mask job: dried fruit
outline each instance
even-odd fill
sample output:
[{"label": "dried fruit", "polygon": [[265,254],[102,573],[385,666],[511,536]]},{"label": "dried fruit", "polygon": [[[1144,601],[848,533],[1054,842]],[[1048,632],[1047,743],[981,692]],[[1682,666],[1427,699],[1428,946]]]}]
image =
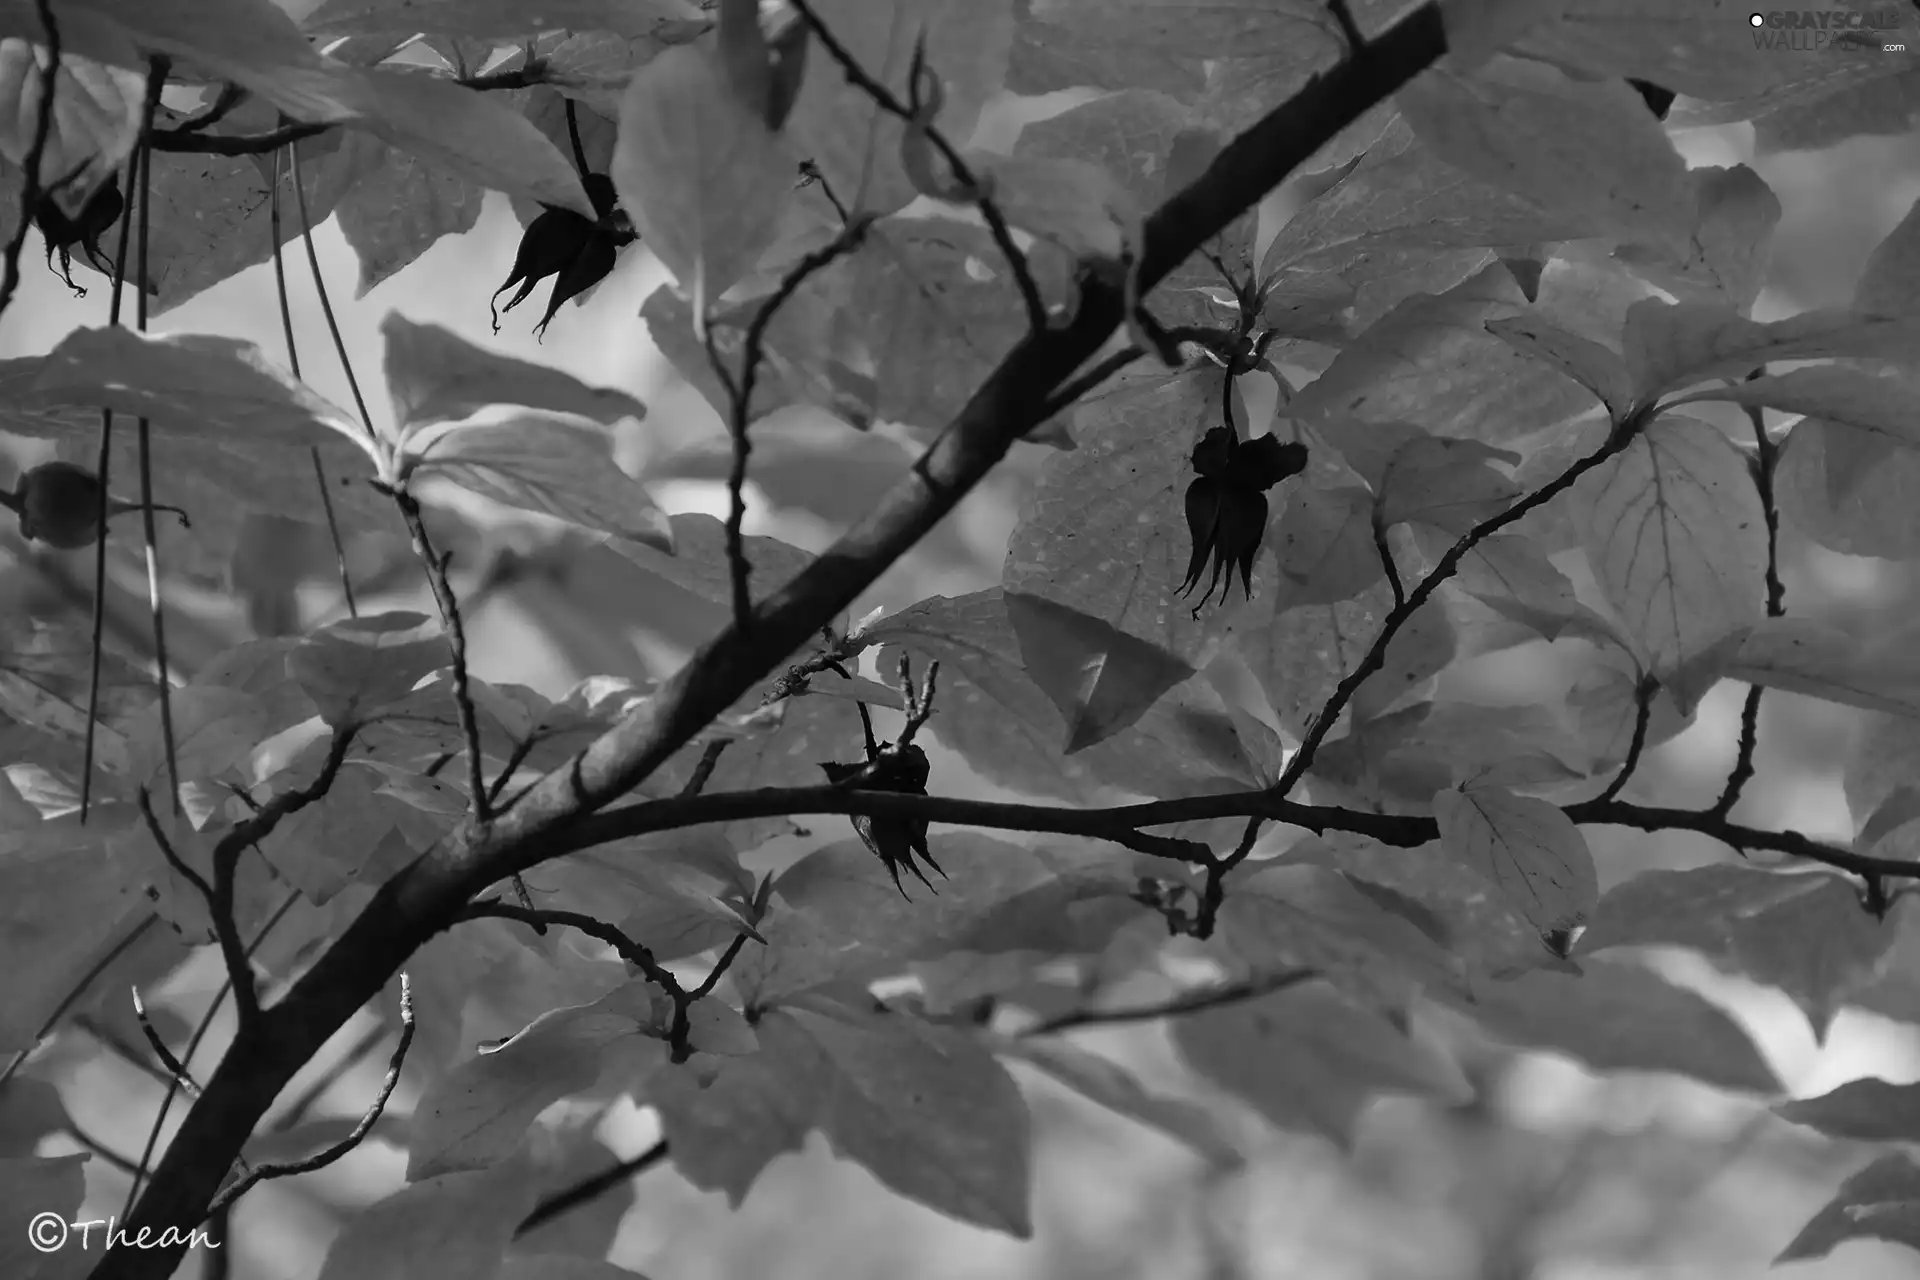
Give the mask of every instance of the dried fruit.
[{"label": "dried fruit", "polygon": [[80,249],[90,264],[111,278],[114,269],[101,251],[100,240],[125,211],[124,200],[115,182],[110,180],[95,190],[76,217],[69,218],[50,193],[41,196],[35,207],[34,221],[45,241],[49,270],[53,269],[53,257],[58,254],[60,272],[68,286],[82,297],[87,291],[71,279],[72,251]]},{"label": "dried fruit", "polygon": [[500,294],[516,285],[520,287],[504,307],[493,309],[493,330],[499,332],[501,311],[510,311],[526,299],[541,280],[555,277],[547,308],[535,329],[541,334],[563,303],[592,287],[611,273],[620,249],[638,238],[624,212],[617,208],[617,194],[610,178],[603,174],[586,174],[582,181],[598,217],[592,221],[570,209],[548,205],[525,229],[508,278],[492,296],[496,305]]},{"label": "dried fruit", "polygon": [[[17,491],[0,491],[0,503],[16,512],[22,536],[68,551],[92,545],[97,540],[101,487],[94,473],[68,462],[48,462],[32,468],[22,476]],[[109,499],[107,506],[109,516],[145,509],[141,504]],[[173,512],[184,525],[191,525],[186,513],[177,507],[154,504],[153,509]]]},{"label": "dried fruit", "polygon": [[1181,594],[1190,594],[1211,559],[1212,576],[1194,615],[1203,608],[1226,572],[1220,600],[1224,603],[1231,586],[1232,568],[1238,567],[1246,597],[1251,598],[1251,568],[1265,534],[1268,511],[1265,491],[1283,479],[1305,469],[1308,449],[1299,442],[1282,442],[1270,434],[1242,443],[1230,427],[1212,427],[1195,447],[1191,458],[1197,477],[1186,490],[1185,507],[1193,547]]},{"label": "dried fruit", "polygon": [[[916,851],[930,868],[947,878],[930,854],[927,843],[928,822],[909,818],[857,815],[850,819],[865,846],[877,856],[890,873],[897,889],[906,896],[899,877],[902,865],[932,890],[933,886],[912,859]],[[879,752],[868,776],[857,782],[848,782],[869,768],[864,764],[821,763],[821,767],[833,784],[848,783],[857,789],[883,791],[925,796],[930,775],[930,761],[918,745],[889,746]]]}]

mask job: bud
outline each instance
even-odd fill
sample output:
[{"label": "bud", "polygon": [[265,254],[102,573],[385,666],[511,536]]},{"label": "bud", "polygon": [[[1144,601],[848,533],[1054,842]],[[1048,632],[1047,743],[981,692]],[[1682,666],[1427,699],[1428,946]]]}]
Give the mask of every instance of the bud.
[{"label": "bud", "polygon": [[1192,547],[1188,570],[1178,591],[1188,595],[1211,560],[1212,574],[1195,616],[1219,586],[1223,604],[1230,589],[1232,570],[1237,566],[1247,599],[1251,597],[1251,570],[1266,531],[1268,507],[1265,491],[1284,478],[1302,472],[1307,462],[1307,446],[1298,442],[1283,443],[1270,434],[1242,443],[1229,427],[1210,428],[1193,450],[1192,461],[1197,477],[1187,489],[1185,503]]},{"label": "bud", "polygon": [[58,254],[61,274],[69,287],[83,297],[86,291],[71,279],[72,254],[76,248],[82,250],[90,264],[110,278],[114,271],[100,249],[100,239],[124,213],[124,200],[114,180],[108,180],[93,192],[77,216],[69,218],[51,194],[43,194],[35,206],[34,219],[46,245],[48,268],[53,269],[54,254]]}]

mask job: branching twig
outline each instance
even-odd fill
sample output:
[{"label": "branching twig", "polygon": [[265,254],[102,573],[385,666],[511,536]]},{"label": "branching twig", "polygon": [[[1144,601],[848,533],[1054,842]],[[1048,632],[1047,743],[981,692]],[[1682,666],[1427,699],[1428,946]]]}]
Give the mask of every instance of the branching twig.
[{"label": "branching twig", "polygon": [[705,325],[707,355],[729,399],[728,427],[733,451],[728,480],[730,503],[725,529],[735,628],[745,628],[750,624],[752,604],[749,586],[750,566],[744,548],[745,487],[750,450],[749,429],[752,399],[764,353],[765,336],[773,319],[807,279],[861,245],[874,219],[870,215],[861,215],[846,224],[830,243],[802,256],[784,275],[779,285],[757,309],[744,334],[741,371],[737,380],[728,375],[710,325]]},{"label": "branching twig", "polygon": [[[901,101],[886,86],[867,72],[813,9],[808,0],[791,0],[793,7],[810,28],[813,36],[841,68],[848,82],[868,95],[881,109],[902,121],[909,129],[923,134],[947,163],[957,183],[971,193],[995,243],[1008,264],[1022,298],[1032,333],[1047,329],[1047,310],[1038,286],[1002,212],[956,148],[920,109]],[[917,46],[910,74],[910,90],[917,102],[924,65],[922,48]]]},{"label": "branching twig", "polygon": [[[1756,454],[1752,470],[1765,521],[1767,542],[1766,584],[1768,617],[1784,616],[1784,586],[1778,571],[1778,543],[1780,523],[1774,483],[1780,450],[1766,431],[1762,407],[1746,406],[1746,412],[1755,434]],[[1743,702],[1736,760],[1722,792],[1710,811],[1721,818],[1730,814],[1755,771],[1759,711],[1763,693],[1761,684],[1750,685]],[[1764,364],[1747,376],[1749,381],[1766,375]]]},{"label": "branching twig", "polygon": [[0,314],[4,314],[14,297],[20,281],[20,259],[42,195],[39,173],[52,132],[55,99],[61,60],[61,42],[59,29],[53,15],[51,0],[35,0],[35,7],[42,29],[46,60],[40,71],[35,91],[37,114],[31,139],[24,157],[24,168],[17,213],[19,221],[5,247],[4,277],[0,279]]},{"label": "branching twig", "polygon": [[196,132],[183,132],[183,127],[154,131],[151,137],[152,147],[157,152],[211,155],[231,157],[267,154],[281,147],[321,135],[335,126],[330,124],[294,123],[282,125],[265,133],[249,135],[225,135]]},{"label": "branching twig", "polygon": [[[224,1058],[172,1142],[148,1191],[121,1225],[131,1234],[200,1220],[272,1097],[360,1005],[373,997],[419,946],[449,924],[478,892],[520,870],[598,842],[613,805],[842,611],[958,504],[1034,425],[1053,391],[1098,355],[1127,316],[1134,291],[1096,273],[1082,280],[1079,307],[1062,324],[1028,334],[1012,349],[914,467],[857,525],[755,609],[750,637],[728,628],[614,727],[534,785],[514,808],[484,831],[463,830],[412,862],[381,885],[359,914]],[[1366,111],[1388,99],[1447,50],[1440,4],[1426,0],[1346,61],[1317,76],[1225,147],[1205,172],[1154,210],[1145,221],[1135,287],[1148,290]],[[157,1280],[177,1266],[184,1245],[176,1241],[147,1250],[112,1250],[102,1258],[91,1280]],[[924,806],[929,820],[966,821],[948,800],[820,788],[817,812],[878,812],[901,801]],[[623,811],[638,828],[710,805],[714,797],[669,798]],[[731,820],[725,805],[706,808],[703,820]],[[1205,849],[1162,838],[1167,848]]]},{"label": "branching twig", "polygon": [[400,1036],[378,1095],[349,1134],[338,1142],[316,1154],[298,1161],[256,1166],[218,1195],[209,1206],[206,1217],[220,1214],[261,1181],[312,1172],[332,1164],[357,1147],[378,1120],[398,1084],[415,1029],[410,978],[404,970],[400,975]]}]

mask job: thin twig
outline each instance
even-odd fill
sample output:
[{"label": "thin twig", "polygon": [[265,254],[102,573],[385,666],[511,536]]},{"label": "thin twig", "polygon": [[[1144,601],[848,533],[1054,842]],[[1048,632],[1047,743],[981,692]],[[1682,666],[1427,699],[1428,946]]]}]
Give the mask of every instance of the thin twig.
[{"label": "thin twig", "polygon": [[[180,793],[183,781],[178,772],[172,706],[170,670],[165,635],[165,620],[153,498],[150,419],[144,416],[136,420],[139,479],[144,551],[156,668],[155,678],[170,802],[176,816],[182,812]],[[149,246],[151,227],[152,152],[145,142],[150,133],[171,63],[164,57],[156,57],[151,61],[137,151],[141,158],[138,203],[140,225],[136,271],[141,284],[135,291],[136,331],[145,333],[148,321]]]},{"label": "thin twig", "polygon": [[590,167],[586,158],[578,123],[575,101],[570,97],[563,97],[564,111],[570,145],[579,176],[583,181],[590,175]]},{"label": "thin twig", "polygon": [[[298,352],[291,316],[290,301],[285,277],[280,192],[284,151],[276,149],[269,202],[270,235],[276,292],[291,373],[297,380],[302,377]],[[350,617],[358,617],[357,605],[346,558],[343,540],[318,445],[309,447],[317,487],[334,551],[344,602]]]},{"label": "thin twig", "polygon": [[1601,803],[1611,802],[1619,795],[1636,769],[1644,751],[1650,723],[1652,703],[1660,688],[1658,680],[1650,674],[1643,674],[1636,684],[1634,693],[1635,709],[1635,720],[1627,752],[1620,767],[1608,786],[1596,799]]},{"label": "thin twig", "polygon": [[694,769],[679,793],[683,796],[698,795],[706,786],[731,739],[717,738],[706,744]]},{"label": "thin twig", "polygon": [[327,1069],[304,1089],[282,1115],[269,1126],[272,1133],[288,1132],[302,1122],[325,1094],[377,1047],[386,1037],[388,1029],[383,1023],[371,1028]]},{"label": "thin twig", "polygon": [[410,531],[416,556],[421,560],[447,632],[452,661],[452,694],[468,760],[468,782],[474,819],[483,824],[492,819],[491,796],[485,780],[478,715],[472,696],[467,660],[465,630],[458,603],[447,573],[447,558],[436,553],[431,543],[417,499],[404,487],[390,490]]},{"label": "thin twig", "polygon": [[182,153],[233,157],[267,154],[281,147],[321,135],[336,126],[316,123],[289,123],[258,135],[225,135],[195,132],[183,132],[181,127],[155,131],[151,138],[153,150],[164,153]]},{"label": "thin twig", "polygon": [[212,104],[201,113],[185,120],[169,131],[176,135],[187,135],[202,132],[220,122],[247,99],[249,92],[236,83],[230,82],[223,85]]},{"label": "thin twig", "polygon": [[1394,609],[1404,607],[1406,600],[1406,590],[1388,539],[1388,527],[1376,514],[1371,523],[1375,548],[1389,586]]},{"label": "thin twig", "polygon": [[24,169],[17,213],[19,221],[5,248],[4,277],[0,279],[0,315],[11,304],[20,283],[20,260],[26,239],[42,196],[39,173],[52,132],[55,99],[61,60],[61,38],[52,10],[51,0],[35,0],[35,7],[42,30],[47,62],[41,67],[36,89],[37,114],[30,143],[24,158]]},{"label": "thin twig", "polygon": [[744,334],[741,371],[737,381],[727,375],[710,325],[703,326],[707,334],[706,351],[729,397],[729,432],[733,448],[728,481],[730,504],[726,527],[726,547],[729,562],[734,626],[742,629],[750,624],[752,608],[749,580],[751,567],[745,553],[743,527],[745,511],[744,493],[750,450],[749,430],[752,399],[764,353],[765,336],[773,319],[807,279],[862,244],[874,218],[862,214],[847,224],[830,243],[801,257],[784,275],[779,285],[757,309]]},{"label": "thin twig", "polygon": [[311,274],[327,325],[364,430],[370,442],[378,438],[369,410],[348,354],[320,265],[314,240],[312,222],[305,197],[298,146],[288,146],[289,163],[297,210],[301,221],[302,236]]},{"label": "thin twig", "polygon": [[186,1067],[171,1051],[150,1020],[138,987],[134,985],[131,989],[131,997],[137,1023],[144,1037],[165,1070],[189,1098],[196,1100],[201,1096],[201,1089]]},{"label": "thin twig", "polygon": [[543,1198],[515,1228],[515,1239],[524,1236],[553,1219],[595,1199],[663,1160],[668,1154],[668,1142],[663,1138],[638,1155],[618,1162],[609,1168]]},{"label": "thin twig", "polygon": [[1021,1032],[1023,1037],[1041,1036],[1081,1027],[1157,1020],[1240,1003],[1277,993],[1322,976],[1318,969],[1302,968],[1283,971],[1272,975],[1187,991],[1169,1000],[1155,1004],[1114,1009],[1077,1009],[1043,1020]]},{"label": "thin twig", "polygon": [[[1769,617],[1784,616],[1784,585],[1779,573],[1778,548],[1780,521],[1774,484],[1780,452],[1765,428],[1763,408],[1748,405],[1745,410],[1755,435],[1756,457],[1753,472],[1756,489],[1762,505],[1767,541],[1766,585],[1767,593],[1766,609]],[[1710,812],[1721,817],[1727,816],[1739,801],[1742,791],[1755,774],[1759,712],[1764,690],[1758,683],[1749,686],[1743,702],[1736,758],[1724,788]],[[1747,375],[1749,382],[1767,374],[1764,364]]]},{"label": "thin twig", "polygon": [[[975,203],[1016,281],[1027,315],[1030,330],[1037,332],[1047,329],[1047,309],[1025,256],[1017,246],[1006,218],[955,147],[941,131],[867,72],[813,9],[808,0],[791,0],[792,6],[810,28],[815,39],[839,65],[848,82],[868,95],[881,109],[927,137],[949,167],[957,183],[973,194]],[[910,89],[917,96],[919,74],[924,68],[917,48]]]},{"label": "thin twig", "polygon": [[315,1155],[294,1162],[256,1166],[215,1198],[207,1211],[208,1218],[223,1212],[249,1190],[262,1181],[312,1172],[335,1162],[356,1148],[379,1119],[398,1084],[416,1028],[409,975],[403,970],[400,975],[400,1004],[401,1032],[380,1091],[354,1128],[346,1137]]}]

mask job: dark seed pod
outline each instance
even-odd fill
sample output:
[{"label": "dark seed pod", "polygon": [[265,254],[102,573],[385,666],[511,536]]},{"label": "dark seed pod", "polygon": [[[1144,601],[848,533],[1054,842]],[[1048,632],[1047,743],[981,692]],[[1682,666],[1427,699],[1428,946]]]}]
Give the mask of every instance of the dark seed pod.
[{"label": "dark seed pod", "polygon": [[[613,271],[619,249],[637,239],[624,212],[617,208],[617,193],[608,175],[588,173],[582,181],[598,216],[592,221],[569,209],[549,205],[526,227],[508,278],[494,293],[493,328],[498,333],[500,311],[509,311],[526,299],[539,282],[551,276],[554,282],[546,310],[535,329],[542,334],[562,303],[588,290]],[[499,294],[518,284],[519,288],[503,308],[497,306]]]},{"label": "dark seed pod", "polygon": [[[914,853],[945,880],[947,876],[930,854],[927,843],[928,824],[921,820],[881,816],[854,815],[850,820],[864,844],[888,870],[897,889],[906,897],[899,875],[902,865],[930,889],[934,888],[914,861]],[[869,776],[855,785],[857,789],[926,795],[931,763],[920,747],[910,745],[887,748],[879,757]],[[867,770],[867,765],[826,762],[820,765],[831,783],[840,784]]]},{"label": "dark seed pod", "polygon": [[60,274],[71,289],[83,297],[86,290],[71,279],[72,254],[77,247],[96,269],[111,277],[112,267],[101,251],[100,240],[124,212],[124,201],[115,181],[109,180],[94,191],[77,216],[69,218],[50,193],[41,196],[35,207],[34,220],[45,242],[49,269],[53,269],[54,255],[58,253]]},{"label": "dark seed pod", "polygon": [[[16,511],[22,536],[66,551],[86,547],[97,541],[101,487],[95,475],[81,466],[65,462],[48,462],[32,468],[22,476],[16,492],[0,491],[0,504]],[[141,504],[109,499],[108,516],[142,509]],[[153,509],[171,511],[185,524],[191,524],[185,512],[178,508],[156,504]]]},{"label": "dark seed pod", "polygon": [[1270,434],[1242,443],[1228,427],[1212,427],[1195,447],[1191,458],[1197,477],[1188,487],[1185,504],[1192,549],[1186,576],[1178,590],[1190,595],[1210,561],[1213,570],[1202,600],[1193,610],[1196,617],[1218,586],[1223,603],[1229,593],[1233,569],[1238,569],[1247,599],[1251,597],[1251,570],[1264,536],[1269,511],[1265,491],[1285,478],[1305,469],[1307,448],[1299,442],[1281,442]]}]

